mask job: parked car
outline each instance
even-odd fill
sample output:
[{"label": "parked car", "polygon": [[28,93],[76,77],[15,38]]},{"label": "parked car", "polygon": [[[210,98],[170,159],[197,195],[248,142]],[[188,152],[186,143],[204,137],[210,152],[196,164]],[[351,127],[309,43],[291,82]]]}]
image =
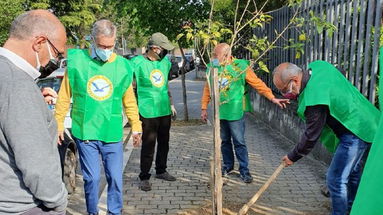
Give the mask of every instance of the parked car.
[{"label": "parked car", "polygon": [[189,65],[189,71],[194,70],[195,68],[194,58],[193,58],[192,54],[185,54],[185,58],[186,58]]},{"label": "parked car", "polygon": [[179,72],[180,68],[178,63],[175,57],[173,56],[168,56],[170,59],[171,65],[171,69],[169,73],[169,78],[167,79],[171,80],[175,78],[179,77]]},{"label": "parked car", "polygon": [[[75,182],[77,163],[77,147],[72,137],[70,132],[71,126],[71,120],[69,112],[65,119],[64,125],[65,127],[64,136],[64,140],[62,144],[58,146],[59,153],[60,157],[62,171],[63,181],[64,182],[69,194],[73,193],[76,187],[76,180]],[[49,76],[43,79],[37,80],[37,85],[41,88],[49,87],[53,89],[57,92],[59,91],[65,70],[65,69],[61,67],[58,69]],[[49,109],[54,110],[56,105],[48,105]]]},{"label": "parked car", "polygon": [[133,54],[125,54],[127,55],[123,55],[123,57],[129,60],[139,55]]},{"label": "parked car", "polygon": [[[179,74],[183,74],[182,73],[181,69],[184,61],[182,56],[174,56],[176,60],[176,61],[178,64],[179,70]],[[184,69],[185,67],[185,72],[188,72],[192,70],[191,65],[191,63],[189,59],[191,59],[186,55],[185,54],[186,61],[185,65]]]}]

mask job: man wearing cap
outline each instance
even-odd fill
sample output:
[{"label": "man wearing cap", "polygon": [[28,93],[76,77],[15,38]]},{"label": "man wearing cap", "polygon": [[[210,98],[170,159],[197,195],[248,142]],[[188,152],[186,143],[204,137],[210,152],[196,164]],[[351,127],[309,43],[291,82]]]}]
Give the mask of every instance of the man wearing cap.
[{"label": "man wearing cap", "polygon": [[169,51],[175,49],[166,36],[161,33],[154,33],[149,40],[147,52],[143,56],[138,56],[132,59],[135,65],[135,77],[137,85],[137,95],[139,112],[142,123],[143,130],[141,155],[140,160],[140,167],[141,171],[139,177],[141,181],[140,185],[140,189],[144,191],[151,191],[151,185],[149,181],[151,174],[149,173],[151,168],[154,155],[155,147],[157,140],[156,167],[156,178],[168,181],[176,181],[175,177],[171,175],[166,171],[167,165],[167,160],[169,148],[169,134],[171,122],[171,115],[176,116],[176,111],[172,102],[171,96],[168,90],[168,77],[171,67],[171,63],[166,56]]},{"label": "man wearing cap", "polygon": [[107,191],[107,210],[109,215],[118,215],[122,214],[123,198],[122,194],[123,190],[122,174],[123,170],[123,123],[122,114],[123,108],[132,127],[133,145],[137,146],[140,142],[141,126],[139,119],[137,105],[132,86],[133,76],[133,68],[131,62],[113,52],[116,38],[116,27],[111,21],[103,19],[94,23],[92,30],[93,44],[89,50],[75,49],[68,50],[68,66],[59,93],[55,114],[58,125],[59,138],[63,141],[64,119],[69,109],[72,97],[73,103],[71,112],[72,124],[72,134],[77,145],[79,153],[79,158],[83,175],[86,204],[88,215],[98,215],[98,206],[100,174],[100,156],[103,164],[108,185]]}]

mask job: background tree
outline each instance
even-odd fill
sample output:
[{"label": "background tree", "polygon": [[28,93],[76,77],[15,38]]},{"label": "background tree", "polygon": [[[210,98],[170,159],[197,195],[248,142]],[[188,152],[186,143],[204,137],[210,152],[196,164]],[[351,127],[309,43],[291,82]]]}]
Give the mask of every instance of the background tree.
[{"label": "background tree", "polygon": [[85,47],[86,43],[85,36],[89,34],[93,23],[100,17],[103,5],[103,0],[62,0],[58,1],[52,0],[50,2],[50,7],[63,23],[67,30],[69,42],[70,43],[78,45],[81,47]]},{"label": "background tree", "polygon": [[24,11],[24,1],[20,0],[1,0],[0,3],[0,45],[3,45],[7,38],[8,38],[8,34],[11,23],[15,17]]}]

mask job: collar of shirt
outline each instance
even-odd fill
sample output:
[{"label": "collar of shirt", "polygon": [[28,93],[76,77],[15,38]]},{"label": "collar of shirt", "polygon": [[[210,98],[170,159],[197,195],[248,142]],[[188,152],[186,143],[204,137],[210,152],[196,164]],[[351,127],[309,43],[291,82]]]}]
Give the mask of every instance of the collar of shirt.
[{"label": "collar of shirt", "polygon": [[95,52],[95,48],[92,44],[91,46],[90,53],[91,58],[94,59],[98,59],[99,61],[99,59]]},{"label": "collar of shirt", "polygon": [[301,93],[305,88],[311,76],[311,70],[304,70],[302,76],[302,86],[300,90]]},{"label": "collar of shirt", "polygon": [[24,59],[13,52],[5,48],[0,47],[0,55],[5,57],[9,60],[16,66],[32,77],[34,80],[38,78],[41,75],[40,72]]}]

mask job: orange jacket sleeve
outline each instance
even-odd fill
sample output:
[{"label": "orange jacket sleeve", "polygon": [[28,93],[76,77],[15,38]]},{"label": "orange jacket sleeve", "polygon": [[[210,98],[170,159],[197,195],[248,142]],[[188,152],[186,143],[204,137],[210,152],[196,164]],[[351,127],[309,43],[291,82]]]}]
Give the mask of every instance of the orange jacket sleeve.
[{"label": "orange jacket sleeve", "polygon": [[268,99],[270,100],[276,97],[273,94],[271,89],[259,78],[257,76],[253,71],[252,69],[248,69],[246,72],[246,82],[252,86],[258,93],[264,96]]},{"label": "orange jacket sleeve", "polygon": [[207,82],[206,82],[203,90],[203,94],[201,100],[201,108],[202,110],[206,110],[210,101],[211,97],[210,99],[210,90]]}]

